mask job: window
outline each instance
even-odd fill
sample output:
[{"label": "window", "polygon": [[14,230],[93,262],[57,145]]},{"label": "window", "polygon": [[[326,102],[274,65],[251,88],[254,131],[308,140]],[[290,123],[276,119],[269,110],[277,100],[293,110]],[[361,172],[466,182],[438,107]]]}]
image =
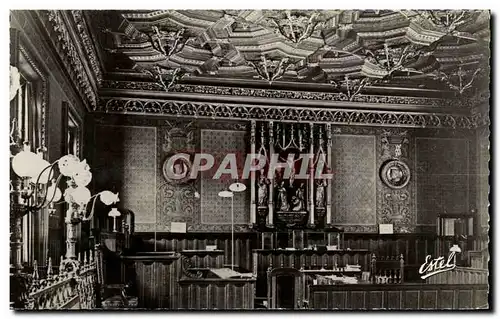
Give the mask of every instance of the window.
[{"label": "window", "polygon": [[81,141],[80,143],[81,138],[80,131],[80,127],[76,120],[74,116],[69,111],[67,122],[68,120],[67,126],[68,124],[67,131],[67,150],[66,154],[72,154],[77,156],[80,157],[80,147]]},{"label": "window", "polygon": [[[15,66],[19,70],[20,76],[20,86],[15,97],[12,100],[10,104],[11,136],[11,143],[21,146],[26,141],[30,142],[31,150],[35,152],[39,149],[45,149],[45,134],[44,130],[45,116],[44,108],[47,100],[46,79],[32,55],[23,46],[19,41],[18,33],[14,32],[10,34],[15,40],[10,40],[17,45],[11,47],[11,65]],[[41,266],[45,264],[47,245],[46,237],[48,230],[48,212],[44,211],[34,214],[28,214],[23,217],[21,222],[22,240],[21,260],[24,265],[32,265],[33,261],[37,260]],[[13,176],[10,178],[18,178]]]}]

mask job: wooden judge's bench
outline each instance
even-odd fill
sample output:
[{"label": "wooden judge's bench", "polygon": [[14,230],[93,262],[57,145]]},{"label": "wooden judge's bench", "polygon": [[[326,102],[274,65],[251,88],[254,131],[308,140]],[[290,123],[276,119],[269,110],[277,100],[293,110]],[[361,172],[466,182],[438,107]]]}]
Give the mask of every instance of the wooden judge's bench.
[{"label": "wooden judge's bench", "polygon": [[436,255],[436,250],[451,244],[438,237],[408,234],[383,236],[376,234],[345,234],[339,229],[330,228],[326,231],[307,230],[275,231],[269,230],[235,235],[235,265],[231,265],[231,242],[226,234],[210,234],[196,233],[174,234],[169,233],[155,234],[134,233],[125,227],[117,232],[101,231],[97,237],[101,253],[99,306],[105,309],[133,308],[140,309],[337,309],[341,310],[364,309],[462,309],[485,308],[488,303],[488,274],[482,253],[475,251],[468,254],[477,260],[472,266],[463,264],[451,271],[436,275],[424,280],[420,279],[418,273],[419,262],[425,259],[425,255]]}]

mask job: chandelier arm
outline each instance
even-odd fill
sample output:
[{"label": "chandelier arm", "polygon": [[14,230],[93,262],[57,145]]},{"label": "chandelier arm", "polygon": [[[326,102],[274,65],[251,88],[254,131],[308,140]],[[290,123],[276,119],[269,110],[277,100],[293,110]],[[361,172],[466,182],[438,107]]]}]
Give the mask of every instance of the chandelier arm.
[{"label": "chandelier arm", "polygon": [[[38,187],[40,180],[41,177],[46,170],[50,168],[49,174],[48,176],[50,180],[50,175],[52,174],[55,164],[59,161],[56,161],[43,169],[38,176],[35,185],[34,195],[34,199],[35,201],[34,206],[38,208],[35,209],[40,209],[43,205],[39,207],[37,207],[36,203],[38,195]],[[45,193],[43,202],[45,202],[47,194]],[[48,181],[47,180],[47,185],[48,185]],[[48,188],[48,186],[47,186],[44,187]]]},{"label": "chandelier arm", "polygon": [[84,221],[88,221],[92,219],[94,214],[94,210],[96,201],[99,195],[101,195],[102,192],[100,192],[91,197],[92,198],[93,196],[93,201],[91,209],[91,211],[88,217],[85,217],[85,216],[81,219]]},{"label": "chandelier arm", "polygon": [[47,191],[45,194],[44,199],[42,203],[40,208],[46,207],[52,203],[54,198],[57,191],[57,186],[59,183],[63,175],[59,175],[54,184],[54,191],[52,195],[52,196],[48,202],[46,201],[47,199],[47,194],[49,187],[47,187]]}]

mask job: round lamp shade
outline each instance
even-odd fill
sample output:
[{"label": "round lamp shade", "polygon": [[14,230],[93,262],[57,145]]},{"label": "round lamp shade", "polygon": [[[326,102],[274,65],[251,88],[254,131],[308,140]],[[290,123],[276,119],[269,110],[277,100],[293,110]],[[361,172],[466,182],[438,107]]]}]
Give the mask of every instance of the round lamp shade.
[{"label": "round lamp shade", "polygon": [[62,193],[60,189],[54,184],[50,186],[47,191],[47,200],[51,202],[56,202],[60,200],[62,196]]},{"label": "round lamp shade", "polygon": [[73,175],[73,174],[77,168],[80,162],[78,158],[76,156],[69,154],[71,155],[66,155],[59,159],[58,163],[59,169],[62,175],[69,177]]},{"label": "round lamp shade", "polygon": [[243,183],[237,182],[230,184],[229,189],[233,192],[241,192],[246,190],[246,186]]},{"label": "round lamp shade", "polygon": [[84,205],[87,204],[91,197],[91,193],[89,189],[85,187],[80,186],[76,188],[75,188],[71,194],[72,198],[76,203],[80,205]]},{"label": "round lamp shade", "polygon": [[51,171],[51,168],[47,168],[50,166],[50,163],[42,158],[38,154],[37,159],[34,163],[32,163],[33,168],[32,173],[30,177],[32,178],[32,182],[37,182],[41,184],[46,184],[52,179],[53,175]]},{"label": "round lamp shade", "polygon": [[112,208],[108,214],[109,217],[117,217],[121,216],[121,214],[118,210],[117,208]]},{"label": "round lamp shade", "polygon": [[109,206],[110,205],[119,202],[119,200],[118,193],[115,194],[110,191],[104,191],[100,193],[100,199],[104,204]]},{"label": "round lamp shade", "polygon": [[450,249],[450,252],[461,253],[461,249],[458,245],[454,244]]},{"label": "round lamp shade", "polygon": [[73,179],[76,185],[79,186],[86,186],[90,183],[92,178],[92,173],[89,171],[91,170],[79,170],[73,174]]},{"label": "round lamp shade", "polygon": [[35,163],[37,163],[40,158],[34,153],[28,150],[23,150],[14,156],[12,162],[12,167],[14,171],[18,176],[23,177],[31,177],[36,172],[36,167]]},{"label": "round lamp shade", "polygon": [[228,198],[233,197],[234,193],[230,191],[224,190],[226,191],[220,191],[218,194],[219,197]]}]

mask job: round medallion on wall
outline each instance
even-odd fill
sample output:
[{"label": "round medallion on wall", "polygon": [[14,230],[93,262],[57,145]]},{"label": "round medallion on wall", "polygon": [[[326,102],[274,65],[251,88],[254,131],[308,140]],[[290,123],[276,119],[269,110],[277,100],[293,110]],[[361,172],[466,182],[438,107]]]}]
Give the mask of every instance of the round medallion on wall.
[{"label": "round medallion on wall", "polygon": [[180,155],[174,154],[167,156],[163,163],[162,170],[164,177],[166,181],[172,184],[184,184],[190,181],[191,163],[189,157]]},{"label": "round medallion on wall", "polygon": [[407,164],[399,160],[387,160],[382,166],[380,172],[380,176],[383,182],[389,187],[395,189],[399,189],[405,187],[408,183],[410,179],[410,170]]}]

